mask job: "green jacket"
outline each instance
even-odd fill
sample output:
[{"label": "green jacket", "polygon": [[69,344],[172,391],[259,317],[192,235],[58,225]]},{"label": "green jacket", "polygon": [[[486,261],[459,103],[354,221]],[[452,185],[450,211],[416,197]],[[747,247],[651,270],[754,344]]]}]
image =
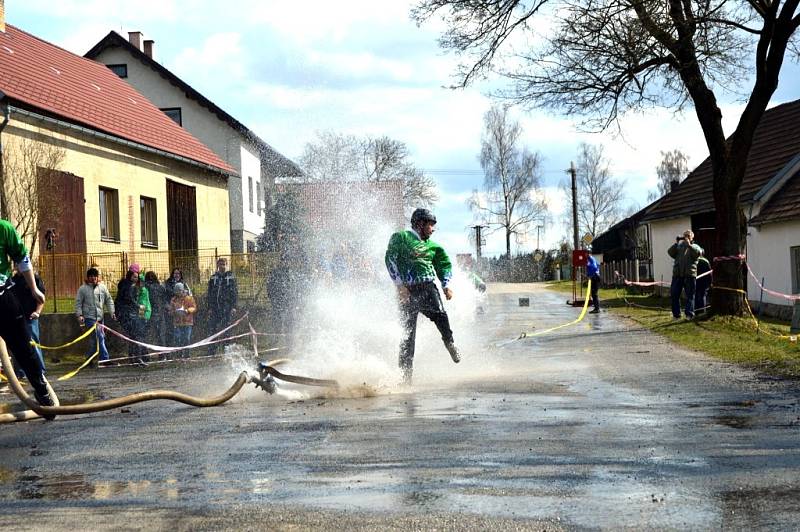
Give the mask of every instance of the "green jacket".
[{"label": "green jacket", "polygon": [[11,275],[11,261],[17,262],[20,271],[25,271],[30,270],[30,264],[28,256],[28,252],[22,240],[13,225],[6,220],[0,218],[0,285],[4,284]]},{"label": "green jacket", "polygon": [[668,254],[674,259],[673,272],[673,277],[697,277],[697,266],[698,260],[704,250],[697,244],[688,245],[684,239],[679,243],[673,244],[668,250]]},{"label": "green jacket", "polygon": [[143,319],[147,320],[151,319],[152,309],[149,297],[149,292],[147,288],[143,285],[139,287],[138,286],[137,303],[140,307],[144,305],[144,314],[139,314]]},{"label": "green jacket", "polygon": [[421,240],[418,234],[412,229],[395,233],[391,236],[385,256],[385,263],[390,276],[396,285],[412,285],[427,282],[433,282],[438,276],[443,288],[447,286],[452,276],[452,264],[445,250],[439,245],[429,240]]}]

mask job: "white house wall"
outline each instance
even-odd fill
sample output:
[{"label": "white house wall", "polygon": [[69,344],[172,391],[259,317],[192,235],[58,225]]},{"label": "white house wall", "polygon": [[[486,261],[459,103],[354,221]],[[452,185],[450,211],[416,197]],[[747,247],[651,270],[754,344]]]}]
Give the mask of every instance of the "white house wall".
[{"label": "white house wall", "polygon": [[[250,146],[241,145],[241,164],[242,200],[243,210],[243,225],[245,241],[253,241],[255,237],[263,231],[264,225],[264,216],[259,207],[258,200],[259,196],[258,191],[259,187],[263,188],[261,165],[257,150]],[[252,198],[253,212],[250,211],[251,193],[249,182],[252,178]]]},{"label": "white house wall", "polygon": [[[748,227],[747,250],[747,261],[759,281],[764,277],[766,288],[788,294],[792,293],[792,283],[791,274],[792,268],[790,252],[791,247],[800,246],[800,221],[789,221],[764,225],[759,229]],[[760,291],[750,276],[747,283],[749,300],[759,301]],[[764,293],[764,302],[782,305],[790,304],[786,299],[769,295]]]},{"label": "white house wall", "polygon": [[676,236],[682,235],[684,231],[691,228],[691,219],[687,217],[664,220],[658,220],[650,223],[651,246],[653,261],[653,270],[654,280],[663,280],[667,282],[671,281],[673,266],[673,259],[668,255],[667,250],[676,240]]},{"label": "white house wall", "polygon": [[[127,82],[159,108],[180,108],[183,127],[225,161],[238,171],[242,172],[242,160],[244,137],[237,132],[207,108],[202,106],[196,101],[187,97],[183,91],[163,78],[156,72],[121,48],[116,47],[103,50],[95,60],[105,64],[126,64],[128,72]],[[228,183],[230,211],[231,245],[234,250],[241,249],[242,232],[253,225],[245,220],[246,200],[243,196],[241,177],[231,176]],[[254,176],[260,175],[258,171]]]}]

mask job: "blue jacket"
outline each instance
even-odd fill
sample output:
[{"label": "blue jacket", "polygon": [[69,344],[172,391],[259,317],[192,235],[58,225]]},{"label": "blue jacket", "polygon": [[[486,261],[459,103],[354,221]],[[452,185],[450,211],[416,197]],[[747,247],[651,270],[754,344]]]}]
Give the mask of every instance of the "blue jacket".
[{"label": "blue jacket", "polygon": [[595,258],[591,255],[588,255],[588,258],[586,268],[586,272],[588,277],[592,277],[599,276],[599,264]]}]

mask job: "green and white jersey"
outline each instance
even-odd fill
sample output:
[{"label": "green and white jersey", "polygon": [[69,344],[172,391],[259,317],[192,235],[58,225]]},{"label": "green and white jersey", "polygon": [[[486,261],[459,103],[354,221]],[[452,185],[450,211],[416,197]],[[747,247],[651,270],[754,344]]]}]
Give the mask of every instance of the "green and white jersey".
[{"label": "green and white jersey", "polygon": [[27,250],[22,240],[13,225],[6,220],[0,219],[0,285],[4,284],[11,275],[11,261],[15,261],[20,272],[29,271],[31,268]]},{"label": "green and white jersey", "polygon": [[439,245],[429,240],[422,240],[414,230],[407,230],[395,233],[391,236],[385,256],[385,263],[391,277],[396,285],[411,285],[434,281],[438,276],[443,288],[447,286],[452,276],[452,264],[445,250]]}]

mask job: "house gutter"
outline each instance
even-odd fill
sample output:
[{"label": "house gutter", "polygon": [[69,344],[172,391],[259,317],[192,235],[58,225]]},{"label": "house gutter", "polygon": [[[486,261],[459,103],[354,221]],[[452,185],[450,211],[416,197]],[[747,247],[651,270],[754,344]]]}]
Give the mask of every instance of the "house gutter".
[{"label": "house gutter", "polygon": [[179,155],[136,142],[128,140],[109,134],[101,132],[82,126],[15,107],[6,106],[6,111],[11,110],[15,113],[24,116],[50,124],[82,133],[97,138],[157,155],[226,176],[237,175],[214,166],[204,163]]},{"label": "house gutter", "polygon": [[0,123],[0,218],[6,219],[6,214],[5,181],[2,141],[2,132],[8,123],[9,121],[9,108],[6,95],[1,89],[0,91],[0,107],[2,107],[3,120]]}]

